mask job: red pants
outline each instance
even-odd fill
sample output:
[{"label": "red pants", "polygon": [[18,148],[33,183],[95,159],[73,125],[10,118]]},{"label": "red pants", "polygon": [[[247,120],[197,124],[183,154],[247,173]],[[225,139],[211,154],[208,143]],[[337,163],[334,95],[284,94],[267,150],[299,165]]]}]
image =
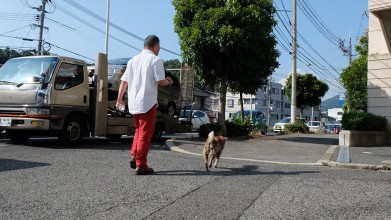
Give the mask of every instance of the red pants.
[{"label": "red pants", "polygon": [[135,130],[135,133],[131,150],[131,157],[135,157],[137,167],[143,167],[147,165],[147,156],[150,149],[151,143],[150,139],[153,136],[156,118],[156,106],[153,106],[148,112],[140,114],[133,114]]}]

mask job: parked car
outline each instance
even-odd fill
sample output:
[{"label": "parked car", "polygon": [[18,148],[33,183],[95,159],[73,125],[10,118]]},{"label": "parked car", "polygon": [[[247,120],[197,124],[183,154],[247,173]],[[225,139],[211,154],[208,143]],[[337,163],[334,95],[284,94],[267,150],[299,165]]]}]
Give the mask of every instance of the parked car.
[{"label": "parked car", "polygon": [[[158,110],[168,114],[172,116],[178,115],[181,108],[180,106],[181,100],[181,92],[179,79],[175,75],[168,71],[165,71],[165,76],[168,76],[172,78],[173,82],[172,86],[158,86]],[[116,59],[108,60],[108,100],[111,101],[116,100],[118,95],[118,91],[121,80],[120,80],[122,76],[125,71],[127,64],[130,58],[120,58]]]},{"label": "parked car", "polygon": [[309,128],[309,131],[313,133],[324,133],[325,131],[325,127],[323,123],[319,121],[310,121],[306,124]]},{"label": "parked car", "polygon": [[[291,117],[285,117],[273,126],[273,131],[279,133],[279,132],[283,132],[285,131],[285,127],[286,125],[291,123]],[[301,118],[296,118],[296,120],[303,121],[301,122],[305,123],[305,119]]]},{"label": "parked car", "polygon": [[179,117],[179,122],[183,124],[187,124],[189,126],[190,130],[194,130],[199,128],[201,125],[210,123],[210,120],[207,113],[203,111],[197,110],[181,110]]},{"label": "parked car", "polygon": [[342,129],[342,125],[340,124],[326,124],[325,127],[325,133],[334,134],[339,134],[339,133]]},{"label": "parked car", "polygon": [[[252,118],[252,124],[258,128],[261,132],[262,134],[266,134],[268,129],[267,123],[266,122],[265,115],[262,111],[256,110],[244,110],[243,112],[245,117],[249,117],[251,114]],[[241,111],[237,111],[230,120],[232,121],[233,118],[237,118],[241,117],[242,113]]]}]

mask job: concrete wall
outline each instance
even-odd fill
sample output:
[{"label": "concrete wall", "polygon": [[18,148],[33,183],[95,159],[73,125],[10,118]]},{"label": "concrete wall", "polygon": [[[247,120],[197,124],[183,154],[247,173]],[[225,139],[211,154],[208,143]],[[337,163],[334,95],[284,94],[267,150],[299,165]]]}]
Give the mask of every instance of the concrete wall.
[{"label": "concrete wall", "polygon": [[[390,45],[391,39],[391,0],[369,0],[369,29],[368,33],[369,37],[368,75],[368,112],[384,116],[388,119],[388,130],[391,131],[391,53]],[[391,143],[391,138],[387,141]]]}]

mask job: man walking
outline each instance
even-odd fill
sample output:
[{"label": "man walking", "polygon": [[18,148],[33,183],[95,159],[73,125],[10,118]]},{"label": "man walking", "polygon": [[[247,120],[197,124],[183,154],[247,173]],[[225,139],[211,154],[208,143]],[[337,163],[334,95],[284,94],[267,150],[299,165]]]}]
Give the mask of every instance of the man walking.
[{"label": "man walking", "polygon": [[134,174],[139,175],[153,174],[154,170],[147,165],[147,157],[151,144],[150,140],[154,132],[157,103],[157,99],[158,85],[163,86],[171,85],[173,82],[170,77],[165,77],[163,62],[158,56],[160,49],[160,42],[158,37],[154,35],[149,35],[144,41],[144,50],[139,54],[135,56],[127,62],[127,67],[123,76],[122,75],[116,106],[118,110],[121,105],[124,106],[123,97],[127,88],[128,100],[128,104],[129,112],[133,115],[134,121],[134,125],[136,129],[131,149],[130,156],[131,157],[130,164],[131,168],[136,169]]}]

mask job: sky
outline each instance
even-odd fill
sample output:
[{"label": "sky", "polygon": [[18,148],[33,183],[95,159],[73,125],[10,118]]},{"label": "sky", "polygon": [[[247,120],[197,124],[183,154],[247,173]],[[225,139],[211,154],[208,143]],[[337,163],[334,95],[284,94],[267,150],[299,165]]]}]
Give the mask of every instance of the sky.
[{"label": "sky", "polygon": [[[368,8],[368,0],[297,0],[297,12],[298,50],[297,73],[311,73],[329,85],[329,91],[322,100],[335,96],[344,91],[342,86],[339,82],[339,75],[349,64],[348,59],[338,46],[339,39],[343,40],[346,47],[351,36],[353,50],[352,54],[355,55],[354,46],[359,38],[368,27],[368,18],[364,13]],[[177,59],[181,60],[181,54],[178,37],[174,30],[173,19],[176,11],[169,0],[110,0],[110,22],[115,25],[110,26],[109,32],[110,36],[108,50],[109,59],[135,56],[143,47],[143,39],[150,34],[155,34],[160,38],[162,50],[159,55],[163,60]],[[47,4],[45,24],[44,40],[52,44],[50,49],[46,44],[44,48],[55,54],[80,58],[91,64],[99,51],[105,53],[105,37],[107,6],[107,0],[52,0],[52,4]],[[37,48],[37,41],[25,41],[20,38],[38,39],[39,29],[34,27],[33,24],[38,24],[34,17],[39,12],[32,7],[39,7],[41,0],[0,0],[0,48],[10,47],[14,49],[26,49]],[[272,74],[272,81],[281,82],[292,72],[292,59],[289,53],[290,47],[293,17],[293,0],[273,0],[277,11],[275,18],[278,24],[274,31],[278,43],[277,48],[281,54],[278,60],[280,67]]]}]

